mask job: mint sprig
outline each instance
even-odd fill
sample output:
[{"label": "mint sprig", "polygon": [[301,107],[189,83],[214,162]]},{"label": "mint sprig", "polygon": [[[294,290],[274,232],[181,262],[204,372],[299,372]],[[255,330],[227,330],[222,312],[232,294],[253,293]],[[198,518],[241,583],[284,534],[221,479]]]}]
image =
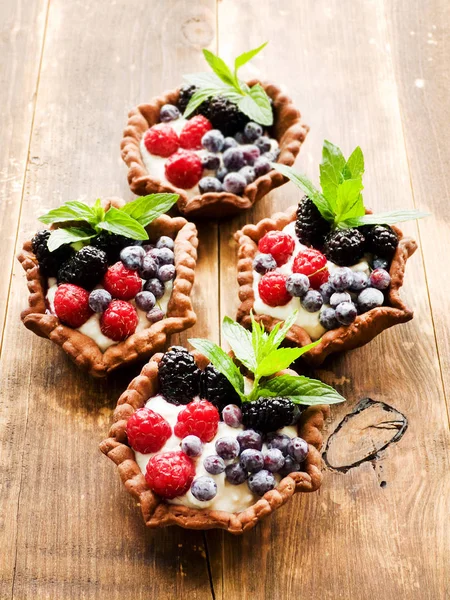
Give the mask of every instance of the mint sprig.
[{"label": "mint sprig", "polygon": [[331,404],[346,401],[337,391],[319,381],[303,376],[286,375],[271,377],[276,373],[287,368],[302,355],[319,344],[319,340],[301,348],[283,348],[279,347],[297,318],[296,311],[283,324],[279,323],[267,334],[263,326],[255,321],[252,314],[252,331],[250,332],[228,317],[223,318],[222,334],[231,347],[238,361],[253,374],[254,381],[250,393],[245,393],[244,377],[230,356],[221,348],[211,341],[197,338],[189,340],[190,344],[207,357],[218,371],[226,377],[238,394],[242,402],[250,402],[262,397],[284,396],[289,398],[295,403],[309,405],[324,403]]},{"label": "mint sprig", "polygon": [[428,214],[417,210],[405,210],[366,215],[362,194],[363,186],[362,179],[365,169],[363,152],[358,145],[346,161],[341,149],[325,139],[323,146],[322,161],[319,167],[321,191],[304,175],[297,172],[291,167],[277,163],[272,163],[272,167],[280,172],[289,179],[307,195],[315,205],[324,219],[331,223],[334,228],[341,228],[358,227],[364,225],[391,225],[399,222],[417,219],[428,216]]},{"label": "mint sprig", "polygon": [[[57,224],[60,226],[52,232],[48,240],[48,247],[51,252],[63,245],[81,242],[88,242],[102,231],[106,231],[136,240],[147,240],[148,236],[145,227],[172,207],[178,199],[178,194],[166,194],[162,193],[140,197],[126,204],[121,208],[110,207],[106,212],[98,199],[94,205],[90,206],[80,201],[70,201],[55,209],[41,216],[39,220],[48,225]],[[64,222],[71,225],[64,226]]]},{"label": "mint sprig", "polygon": [[199,88],[192,96],[184,112],[184,117],[188,117],[208,98],[219,95],[236,104],[239,110],[258,123],[265,126],[273,125],[273,113],[269,97],[261,85],[257,84],[250,88],[247,84],[239,79],[238,70],[267,46],[267,42],[257,48],[243,53],[235,59],[233,71],[220,57],[203,48],[203,53],[213,73],[197,73],[185,75],[184,78],[191,84]]}]

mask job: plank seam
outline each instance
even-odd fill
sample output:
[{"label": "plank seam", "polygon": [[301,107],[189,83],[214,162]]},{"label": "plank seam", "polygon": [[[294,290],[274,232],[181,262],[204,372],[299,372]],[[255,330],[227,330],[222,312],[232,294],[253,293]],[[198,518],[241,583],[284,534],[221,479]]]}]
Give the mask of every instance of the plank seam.
[{"label": "plank seam", "polygon": [[209,552],[207,542],[206,532],[202,530],[202,534],[205,550],[207,569],[209,579],[211,595],[212,596],[212,600],[216,600],[216,598],[213,581],[212,574]]}]

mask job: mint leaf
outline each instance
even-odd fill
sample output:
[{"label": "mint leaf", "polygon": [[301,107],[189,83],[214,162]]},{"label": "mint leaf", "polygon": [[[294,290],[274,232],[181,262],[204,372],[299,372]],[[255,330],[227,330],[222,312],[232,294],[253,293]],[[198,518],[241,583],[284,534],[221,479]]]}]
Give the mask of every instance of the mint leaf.
[{"label": "mint leaf", "polygon": [[343,170],[346,163],[345,159],[340,148],[329,141],[328,140],[324,140],[322,152],[322,158],[323,162],[328,162],[332,165],[335,172],[336,176],[338,182],[342,181],[341,175]]},{"label": "mint leaf", "polygon": [[273,124],[273,111],[268,97],[261,85],[257,84],[250,88],[247,94],[241,97],[238,101],[238,108],[251,119],[262,125],[269,126]]},{"label": "mint leaf", "polygon": [[235,76],[231,71],[224,61],[219,56],[215,55],[210,51],[206,49],[202,49],[206,60],[213,70],[216,75],[223,81],[227,84],[238,89],[239,91],[239,84]]},{"label": "mint leaf", "polygon": [[222,325],[222,330],[223,334],[233,351],[238,360],[246,367],[253,372],[256,370],[256,360],[252,342],[252,334],[238,323],[226,316],[225,315]]},{"label": "mint leaf", "polygon": [[97,199],[93,207],[92,206],[92,210],[95,216],[95,225],[104,219],[105,211],[101,203],[101,199]]},{"label": "mint leaf", "polygon": [[215,73],[203,72],[188,74],[182,77],[191,84],[196,86],[200,88],[213,88],[222,89],[225,87],[224,83]]},{"label": "mint leaf", "polygon": [[97,224],[98,228],[112,232],[136,240],[148,240],[148,235],[143,226],[125,212],[114,207],[111,207],[105,214],[104,220]]},{"label": "mint leaf", "polygon": [[79,201],[70,201],[55,209],[53,209],[39,218],[40,221],[48,225],[55,223],[60,223],[70,221],[86,221],[90,223],[95,220],[95,213],[92,208]]},{"label": "mint leaf", "polygon": [[236,76],[238,69],[248,62],[261,51],[265,48],[268,43],[267,41],[260,46],[252,50],[245,52],[238,56],[235,60],[235,74]]},{"label": "mint leaf", "polygon": [[320,381],[303,376],[282,375],[273,378],[265,382],[263,387],[260,391],[260,396],[265,396],[269,397],[280,396],[288,397],[295,403],[307,405],[334,404],[344,402],[345,398],[340,395],[334,388],[325,384]]},{"label": "mint leaf", "polygon": [[336,211],[335,224],[338,224],[342,220],[349,218],[358,217],[365,214],[365,210],[361,193],[363,186],[361,176],[356,179],[346,179],[337,187],[336,204]]},{"label": "mint leaf", "polygon": [[244,379],[242,374],[234,363],[230,356],[221,348],[209,340],[203,339],[196,338],[188,340],[190,344],[208,358],[216,369],[225,376],[243,400],[244,398]]},{"label": "mint leaf", "polygon": [[304,347],[298,348],[283,348],[272,351],[265,357],[257,367],[255,375],[258,377],[265,377],[287,368],[302,355],[316,345],[318,344],[315,341],[314,343]]},{"label": "mint leaf", "polygon": [[346,163],[346,169],[349,174],[349,178],[355,179],[360,176],[362,177],[364,170],[364,157],[361,149],[358,145],[352,153],[348,159]]},{"label": "mint leaf", "polygon": [[337,186],[344,180],[343,171],[345,164],[345,159],[340,149],[336,146],[327,140],[325,140],[323,145],[322,156],[322,162],[319,167],[320,171],[320,181],[322,188],[322,192],[334,209],[335,209],[336,205]]},{"label": "mint leaf", "polygon": [[188,118],[204,101],[210,97],[215,95],[217,89],[213,88],[203,88],[205,89],[200,89],[195,92],[190,99],[186,108],[183,115],[184,118]]},{"label": "mint leaf", "polygon": [[164,193],[159,193],[140,197],[128,203],[122,207],[121,211],[127,214],[134,219],[144,227],[145,227],[157,218],[168,211],[177,201],[180,195],[176,194]]},{"label": "mint leaf", "polygon": [[267,335],[264,330],[264,325],[257,322],[254,318],[253,312],[251,312],[252,328],[252,345],[257,364],[262,358],[265,345],[267,339]]},{"label": "mint leaf", "polygon": [[419,219],[430,216],[430,213],[427,213],[416,210],[399,210],[395,211],[363,215],[357,217],[347,218],[339,224],[340,226],[344,225],[347,227],[357,227],[365,225],[393,225],[397,223],[402,222]]},{"label": "mint leaf", "polygon": [[277,349],[281,343],[285,338],[288,332],[297,319],[298,312],[296,309],[284,322],[282,328],[280,322],[276,324],[270,333],[267,338],[266,347],[266,352],[270,352]]},{"label": "mint leaf", "polygon": [[47,245],[50,252],[54,251],[64,244],[70,244],[75,242],[86,241],[96,236],[96,231],[73,227],[68,228],[60,228],[53,231],[48,239]]}]

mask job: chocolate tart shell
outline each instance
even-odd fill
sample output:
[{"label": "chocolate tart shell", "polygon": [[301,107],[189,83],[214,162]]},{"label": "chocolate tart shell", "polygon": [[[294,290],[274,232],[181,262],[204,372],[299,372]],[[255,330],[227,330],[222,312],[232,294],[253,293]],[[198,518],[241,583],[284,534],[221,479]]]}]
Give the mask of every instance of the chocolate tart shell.
[{"label": "chocolate tart shell", "polygon": [[[121,155],[128,168],[128,180],[131,190],[138,195],[165,192],[179,193],[178,210],[187,217],[221,218],[236,214],[243,210],[250,208],[253,204],[273,189],[285,183],[287,179],[280,173],[274,170],[258,178],[246,187],[242,197],[226,192],[204,194],[189,198],[185,191],[166,182],[162,182],[153,178],[149,175],[142,158],[140,147],[141,139],[147,129],[159,122],[160,109],[165,103],[176,104],[179,96],[179,89],[175,89],[155,98],[149,104],[141,104],[129,112],[128,121],[121,144]],[[274,124],[270,129],[273,137],[277,139],[281,152],[276,162],[292,166],[309,130],[308,126],[302,123],[300,114],[291,101],[276,85],[262,82],[261,84],[273,101],[275,119]],[[257,80],[248,81],[249,86],[261,83]]]},{"label": "chocolate tart shell", "polygon": [[[206,509],[195,509],[167,503],[155,494],[149,487],[135,459],[134,451],[127,445],[126,426],[129,417],[138,409],[144,406],[148,399],[159,393],[158,364],[163,354],[156,354],[143,368],[140,375],[133,380],[119,399],[113,417],[113,422],[108,438],[101,442],[99,449],[117,465],[121,479],[128,491],[138,501],[146,525],[155,528],[177,525],[184,528],[201,530],[217,528],[226,530],[233,534],[238,535],[252,528],[262,519],[270,514],[288,501],[295,493],[316,491],[320,487],[322,480],[320,450],[323,444],[322,431],[324,420],[329,414],[328,406],[317,406],[308,408],[302,413],[298,426],[299,435],[308,442],[309,452],[304,464],[304,471],[292,473],[281,480],[276,488],[265,495],[244,511],[237,513]],[[196,355],[197,364],[203,368],[209,362],[203,357]]]},{"label": "chocolate tart shell", "polygon": [[[358,316],[352,325],[328,331],[323,335],[319,344],[301,357],[312,366],[317,367],[332,353],[345,351],[363,346],[384,330],[397,324],[407,322],[413,318],[413,312],[400,297],[400,288],[402,287],[407,259],[417,250],[417,243],[411,238],[403,236],[401,230],[394,226],[393,228],[400,240],[390,267],[391,284],[387,296],[389,304],[378,307]],[[254,304],[253,277],[253,260],[258,250],[258,242],[269,231],[282,229],[296,219],[296,206],[289,208],[286,213],[276,213],[270,218],[265,218],[255,225],[247,225],[235,233],[235,239],[238,244],[238,277],[240,305],[237,314],[237,321],[247,328],[251,328],[251,312]],[[291,345],[302,346],[309,344],[312,340],[306,331],[301,326],[292,326],[286,337],[286,342]],[[269,332],[280,320],[267,315],[255,315],[256,320],[264,325]]]},{"label": "chocolate tart shell", "polygon": [[[46,302],[47,282],[46,278],[41,276],[37,259],[32,250],[31,241],[27,241],[18,257],[26,273],[29,292],[28,303],[29,307],[21,313],[21,318],[25,326],[38,335],[49,339],[63,348],[78,367],[88,371],[90,375],[100,378],[119,367],[140,360],[148,359],[153,353],[164,349],[170,341],[170,336],[192,327],[196,321],[196,315],[193,309],[190,295],[194,282],[198,242],[196,226],[181,217],[172,218],[164,214],[146,228],[151,240],[162,235],[170,236],[174,241],[176,276],[173,282],[173,290],[168,306],[167,317],[102,352],[94,340],[78,331],[62,324],[57,317],[48,311]],[[119,207],[125,204],[123,200],[113,198],[103,202],[106,209],[111,205]]]}]

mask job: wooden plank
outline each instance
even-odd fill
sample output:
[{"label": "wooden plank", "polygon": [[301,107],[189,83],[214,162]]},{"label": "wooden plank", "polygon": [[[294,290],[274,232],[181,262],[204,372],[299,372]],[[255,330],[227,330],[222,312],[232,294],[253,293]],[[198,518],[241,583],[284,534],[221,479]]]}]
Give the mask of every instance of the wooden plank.
[{"label": "wooden plank", "polygon": [[[159,598],[190,597],[202,600],[211,596],[203,534],[181,530],[147,531],[142,523],[138,509],[123,489],[114,466],[99,453],[98,444],[107,432],[115,402],[137,369],[116,374],[109,382],[96,382],[75,369],[57,347],[32,335],[19,323],[19,314],[25,303],[25,281],[17,265],[11,291],[0,377],[2,462],[2,502],[6,508],[2,515],[0,577],[0,598]],[[68,199],[79,197],[92,199],[113,194],[131,198],[118,150],[128,108],[179,83],[183,73],[204,63],[199,49],[215,40],[215,6],[212,0],[195,3],[179,2],[168,8],[165,2],[108,1],[68,3],[60,0],[51,3],[28,169],[19,238],[22,242],[37,228],[36,216]],[[205,317],[196,328],[196,335],[214,334],[217,324],[217,287],[210,279],[215,256],[204,252],[199,264],[207,280],[198,279],[197,290]],[[214,252],[214,230],[207,232]]]},{"label": "wooden plank", "polygon": [[442,374],[448,403],[450,395],[450,333],[447,326],[446,309],[450,292],[450,284],[442,272],[444,258],[450,255],[450,226],[448,220],[448,201],[450,186],[450,155],[448,144],[450,133],[450,108],[448,100],[448,91],[450,79],[450,10],[447,2],[436,0],[427,3],[425,19],[423,13],[424,5],[419,2],[394,2],[387,0],[386,4],[392,51],[411,178],[416,206],[431,213],[430,217],[420,223],[420,237],[435,328]]},{"label": "wooden plank", "polygon": [[[215,531],[207,533],[216,598],[336,598],[431,599],[448,597],[448,528],[444,525],[448,511],[448,424],[421,256],[418,252],[408,266],[404,295],[415,309],[415,321],[385,332],[366,347],[328,361],[317,374],[327,382],[334,383],[348,399],[348,404],[333,409],[328,433],[333,432],[346,414],[365,396],[388,403],[408,419],[408,431],[397,445],[388,447],[377,461],[365,462],[345,474],[329,471],[319,494],[298,498],[240,540]],[[219,5],[219,49],[226,60],[269,39],[270,44],[249,72],[286,85],[312,129],[296,164],[317,182],[321,145],[324,138],[337,142],[347,153],[359,143],[366,155],[365,202],[377,210],[413,206],[398,103],[383,4],[375,2],[355,3],[347,1],[283,3],[228,0]],[[254,210],[221,227],[221,305],[223,314],[234,315],[237,305],[237,287],[233,270],[235,252],[230,235],[245,222],[252,222],[299,201],[300,193],[291,185],[278,189],[260,202]],[[409,224],[404,230],[417,235],[417,226]]]},{"label": "wooden plank", "polygon": [[0,240],[0,255],[2,259],[0,269],[0,344],[1,349],[4,321],[11,276],[17,227],[19,218],[25,173],[35,101],[36,90],[46,19],[48,0],[35,0],[28,2],[5,0],[0,5],[0,56],[2,57],[0,69],[0,129],[2,133],[2,143],[0,147],[0,219],[2,234]]}]

